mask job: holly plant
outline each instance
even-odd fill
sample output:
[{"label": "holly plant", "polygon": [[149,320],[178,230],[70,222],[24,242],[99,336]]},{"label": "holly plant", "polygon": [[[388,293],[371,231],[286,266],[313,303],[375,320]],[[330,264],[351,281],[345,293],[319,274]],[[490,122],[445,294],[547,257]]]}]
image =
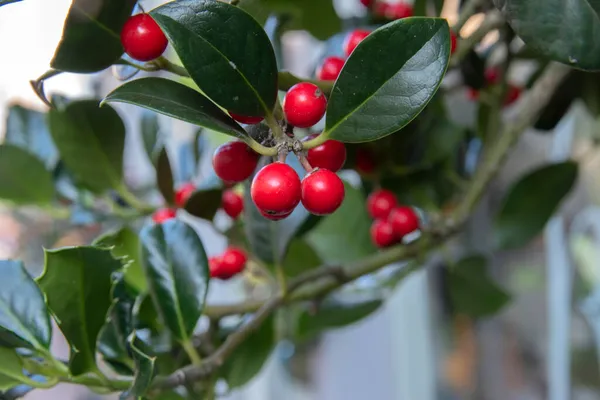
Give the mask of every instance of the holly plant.
[{"label": "holly plant", "polygon": [[[365,16],[341,22],[330,0],[307,1],[277,0],[176,0],[146,11],[133,0],[73,1],[49,71],[31,83],[48,108],[43,112],[15,104],[9,110],[4,141],[0,146],[0,199],[16,207],[29,207],[76,224],[99,226],[103,234],[86,246],[45,249],[43,273],[34,279],[20,260],[0,260],[0,388],[8,397],[66,382],[86,386],[99,393],[119,392],[123,399],[214,399],[251,381],[282,338],[299,345],[324,331],[357,322],[378,310],[392,289],[409,273],[427,265],[431,255],[461,231],[515,142],[529,126],[551,129],[582,90],[554,106],[560,85],[581,88],[600,66],[600,7],[584,0],[571,0],[569,13],[560,14],[560,0],[466,0],[452,26],[440,16],[444,0],[417,0],[413,3],[361,0]],[[536,236],[572,187],[577,175],[576,163],[568,161],[539,167],[517,181],[494,212],[493,250],[521,247]],[[446,284],[454,312],[480,319],[501,309],[511,298],[486,274],[486,256],[470,252],[468,244],[462,257],[446,261]],[[156,172],[156,186],[138,188],[123,177],[126,130],[119,102],[140,107],[143,143]],[[43,82],[62,73],[97,73],[110,68],[123,83],[102,98],[80,99],[45,94]],[[283,69],[286,32],[303,29],[326,44],[311,77],[299,77]],[[175,177],[166,144],[170,134],[158,114],[195,126],[199,133],[184,145],[193,167],[186,177]],[[242,301],[215,303],[206,296],[217,287],[237,281],[246,284]],[[466,125],[451,114],[457,93],[465,93],[477,110],[476,123]],[[227,250],[209,248],[196,228],[201,220],[229,242]],[[526,85],[511,81],[511,66],[526,57],[536,62]],[[50,352],[52,337],[62,333],[69,344],[70,356],[63,360]],[[463,26],[476,12],[486,16],[469,36],[461,36]],[[213,143],[210,173],[196,167]],[[368,287],[353,282],[366,274],[374,278]],[[492,30],[498,33],[493,40],[482,41]],[[83,211],[89,217],[82,222],[74,217]],[[9,15],[18,3],[0,9]]]}]

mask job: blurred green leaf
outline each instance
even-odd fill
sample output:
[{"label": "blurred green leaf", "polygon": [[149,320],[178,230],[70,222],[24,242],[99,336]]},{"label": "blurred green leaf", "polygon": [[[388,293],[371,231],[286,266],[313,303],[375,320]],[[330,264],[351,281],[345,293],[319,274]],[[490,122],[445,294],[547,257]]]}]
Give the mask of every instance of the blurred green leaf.
[{"label": "blurred green leaf", "polygon": [[212,221],[216,213],[221,206],[222,200],[222,194],[223,190],[220,188],[215,188],[213,189],[207,189],[197,190],[188,200],[185,205],[185,210],[193,216],[207,220]]},{"label": "blurred green leaf", "polygon": [[158,156],[156,168],[156,175],[157,185],[167,205],[173,205],[175,200],[174,180],[168,154],[166,148],[163,147]]},{"label": "blurred green leaf", "polygon": [[290,243],[282,264],[286,276],[290,277],[294,277],[302,273],[320,266],[322,262],[320,258],[308,243],[301,239],[293,239]]},{"label": "blurred green leaf", "polygon": [[164,147],[160,135],[160,127],[158,119],[158,115],[154,112],[143,109],[140,124],[141,132],[144,149],[151,163],[154,165],[156,164],[159,152]]},{"label": "blurred green leaf", "polygon": [[11,202],[18,205],[30,204],[41,205],[47,205],[52,202],[54,195],[54,185],[51,173],[47,171],[43,163],[37,158],[22,148],[11,145],[0,145],[0,198]]},{"label": "blurred green leaf", "polygon": [[29,383],[29,378],[23,374],[23,364],[21,359],[14,348],[12,349],[0,347],[0,390],[7,390],[23,383]]},{"label": "blurred green leaf", "polygon": [[129,398],[142,399],[143,397],[150,388],[153,377],[155,359],[150,357],[141,350],[142,345],[134,334],[130,340],[130,345],[135,363],[136,371],[133,383],[131,388],[120,396],[120,400],[125,400]]}]

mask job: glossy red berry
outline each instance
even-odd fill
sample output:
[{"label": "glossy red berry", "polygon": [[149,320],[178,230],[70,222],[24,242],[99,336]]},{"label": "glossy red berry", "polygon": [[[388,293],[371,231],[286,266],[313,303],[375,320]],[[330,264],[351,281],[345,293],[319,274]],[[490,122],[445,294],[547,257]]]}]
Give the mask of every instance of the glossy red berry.
[{"label": "glossy red berry", "polygon": [[508,106],[512,104],[518,100],[523,90],[519,87],[511,84],[509,84],[506,95],[504,101],[504,106]]},{"label": "glossy red berry", "polygon": [[184,207],[185,205],[196,189],[196,186],[192,183],[186,183],[177,190],[175,194],[175,204],[180,207]]},{"label": "glossy red berry", "polygon": [[361,41],[365,39],[371,32],[367,30],[361,29],[356,29],[348,34],[344,42],[343,48],[346,55],[350,56],[351,54]]},{"label": "glossy red berry", "polygon": [[417,230],[420,224],[418,216],[412,208],[407,206],[399,206],[392,209],[388,217],[388,221],[392,227],[395,235],[398,240],[402,239],[404,236]]},{"label": "glossy red berry", "polygon": [[315,169],[304,177],[302,181],[302,203],[306,210],[315,215],[327,215],[336,211],[342,203],[345,195],[345,191],[343,182],[335,173],[325,169]]},{"label": "glossy red berry", "polygon": [[240,273],[245,267],[247,262],[247,258],[246,253],[242,250],[238,248],[231,246],[225,250],[221,257],[221,267],[225,274],[230,277]]},{"label": "glossy red berry", "polygon": [[366,7],[370,7],[372,5],[373,1],[374,0],[360,0],[361,4],[362,4]]},{"label": "glossy red berry", "polygon": [[393,244],[397,241],[392,226],[388,221],[384,220],[375,220],[372,224],[370,230],[370,234],[372,241],[376,246],[380,248],[384,248],[389,246]]},{"label": "glossy red berry", "polygon": [[392,5],[390,4],[386,1],[378,1],[375,5],[373,12],[376,16],[382,17],[387,19],[391,19],[393,18],[392,9]]},{"label": "glossy red berry", "polygon": [[150,61],[155,59],[162,55],[168,44],[168,40],[159,26],[150,15],[142,13],[130,17],[125,23],[121,32],[121,42],[126,53],[132,58],[139,61]]},{"label": "glossy red berry", "polygon": [[293,126],[301,128],[307,128],[312,126],[319,122],[325,113],[327,105],[327,100],[321,89],[312,83],[302,82],[291,87],[285,95],[283,103],[283,110],[287,121]]},{"label": "glossy red berry", "polygon": [[264,167],[256,174],[252,182],[251,189],[251,197],[257,207],[263,215],[266,214],[270,216],[282,216],[290,213],[297,206],[300,201],[301,195],[301,184],[299,176],[293,168],[286,164],[279,162],[275,162]]},{"label": "glossy red berry", "polygon": [[391,10],[389,11],[392,15],[392,19],[396,20],[405,18],[410,17],[413,15],[413,9],[412,5],[404,2],[401,2],[394,4],[391,6]]},{"label": "glossy red berry", "polygon": [[226,279],[231,278],[225,272],[222,266],[222,256],[214,256],[208,258],[209,273],[211,278]]},{"label": "glossy red berry", "polygon": [[279,221],[284,219],[291,215],[291,213],[294,211],[292,210],[286,213],[278,215],[271,215],[266,213],[259,210],[262,216],[270,220],[275,221]]},{"label": "glossy red berry", "polygon": [[153,221],[158,224],[162,223],[168,220],[176,217],[176,210],[171,208],[164,208],[156,210],[152,216]]},{"label": "glossy red berry", "polygon": [[229,189],[224,191],[222,197],[222,207],[226,214],[233,219],[235,219],[243,212],[244,206],[243,200],[242,196],[233,190]]},{"label": "glossy red berry", "polygon": [[375,191],[371,193],[367,199],[367,210],[370,216],[375,219],[387,219],[392,209],[397,206],[397,201],[396,197],[393,192],[384,189],[380,189]]},{"label": "glossy red berry", "polygon": [[356,153],[356,168],[359,173],[367,175],[374,173],[377,167],[377,163],[374,155],[369,149],[365,148],[359,148]]},{"label": "glossy red berry", "polygon": [[250,148],[246,143],[239,141],[233,141],[219,146],[214,153],[212,161],[215,172],[218,177],[227,182],[241,182],[248,178],[255,170],[259,157],[259,155]]},{"label": "glossy red berry", "polygon": [[332,56],[326,58],[317,70],[316,75],[317,79],[327,81],[335,81],[338,77],[346,61],[340,57]]},{"label": "glossy red berry", "polygon": [[457,35],[453,32],[451,30],[450,35],[450,48],[451,54],[454,54],[456,50],[457,46]]},{"label": "glossy red berry", "polygon": [[[307,158],[310,165],[314,168],[324,168],[334,172],[339,171],[344,165],[346,158],[346,149],[344,143],[334,140],[327,140],[322,144],[308,150],[307,153]],[[312,134],[302,140],[305,141],[312,139],[318,136],[318,134]]]},{"label": "glossy red berry", "polygon": [[245,116],[229,112],[229,115],[235,120],[241,123],[251,125],[257,124],[261,122],[264,118],[265,117],[259,116],[256,117],[252,116]]}]

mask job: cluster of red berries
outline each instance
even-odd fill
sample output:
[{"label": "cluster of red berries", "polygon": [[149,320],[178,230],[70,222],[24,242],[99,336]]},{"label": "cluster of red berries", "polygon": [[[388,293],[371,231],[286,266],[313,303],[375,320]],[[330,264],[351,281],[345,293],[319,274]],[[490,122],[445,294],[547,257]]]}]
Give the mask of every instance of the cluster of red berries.
[{"label": "cluster of red berries", "polygon": [[215,278],[223,280],[227,280],[243,271],[246,266],[247,260],[247,255],[243,250],[236,247],[230,246],[225,251],[223,254],[217,256],[209,257],[208,261],[209,263],[209,270],[211,278]]},{"label": "cluster of red berries", "polygon": [[[522,88],[509,82],[506,94],[504,100],[504,106],[509,106],[518,100],[522,92]],[[486,69],[484,73],[486,84],[490,86],[497,84],[499,81],[500,76],[500,72],[496,67],[491,67]],[[479,90],[469,88],[467,92],[467,97],[471,100],[476,101],[479,97]]]},{"label": "cluster of red berries", "polygon": [[374,220],[370,230],[371,239],[377,247],[382,248],[398,243],[407,235],[419,229],[420,225],[419,218],[413,209],[408,206],[399,205],[396,196],[389,190],[382,189],[374,191],[370,194],[367,200],[367,209],[370,215]]},{"label": "cluster of red berries", "polygon": [[365,6],[372,9],[374,14],[379,17],[385,18],[391,20],[395,20],[409,17],[413,16],[413,9],[412,4],[404,2],[400,2],[392,3],[385,1],[361,0],[361,3]]},{"label": "cluster of red berries", "polygon": [[[338,56],[330,56],[325,58],[317,69],[316,74],[317,79],[325,81],[335,81],[338,77],[345,63],[346,59]],[[365,39],[371,32],[371,31],[363,29],[356,29],[348,34],[344,40],[343,49],[346,57],[350,56],[351,54],[361,41]]]}]

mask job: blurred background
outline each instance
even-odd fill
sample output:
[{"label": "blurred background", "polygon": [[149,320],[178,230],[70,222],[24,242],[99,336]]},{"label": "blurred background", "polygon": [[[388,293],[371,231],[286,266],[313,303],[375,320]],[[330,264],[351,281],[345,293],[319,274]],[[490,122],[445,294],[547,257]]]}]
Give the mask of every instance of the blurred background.
[{"label": "blurred background", "polygon": [[[444,254],[389,292],[389,299],[376,313],[352,326],[328,333],[300,346],[281,342],[260,375],[247,386],[224,397],[231,400],[445,400],[474,399],[497,400],[575,400],[600,399],[600,372],[598,364],[600,337],[600,211],[597,205],[600,185],[596,175],[600,162],[594,142],[594,119],[576,102],[552,132],[525,134],[472,218],[467,231],[444,249],[458,255],[465,244],[493,258],[492,275],[512,296],[512,303],[496,316],[475,321],[447,310],[446,294],[442,288]],[[0,10],[0,122],[5,120],[7,107],[15,103],[42,111],[46,109],[28,84],[47,70],[59,38],[71,0],[27,0]],[[578,186],[546,228],[546,233],[522,250],[491,254],[487,244],[491,213],[509,184],[522,173],[549,160],[557,161],[571,157],[581,164]],[[43,264],[43,249],[88,243],[102,231],[99,224],[90,223],[84,212],[66,222],[29,210],[16,212],[0,208],[0,258],[21,258],[38,275]],[[128,126],[125,173],[129,185],[138,189],[155,183],[154,169],[145,155],[139,132],[140,109],[130,106],[117,107]],[[311,77],[316,64],[322,57],[326,45],[305,32],[294,31],[283,34],[283,67],[300,76]],[[76,97],[102,97],[120,83],[114,76],[124,71],[107,70],[93,75],[64,74],[46,82],[46,92]],[[182,144],[192,139],[195,129],[183,122],[160,118],[160,132],[168,132],[168,147],[178,181],[184,183],[193,168]],[[477,114],[465,91],[457,90],[447,99],[452,118],[466,125],[473,124]],[[89,399],[104,398],[79,387],[63,385],[48,391],[33,391],[25,399]],[[335,0],[336,10],[349,30],[367,12],[357,0]],[[242,282],[212,285],[210,298],[223,303],[239,301],[247,289]],[[194,222],[210,255],[220,253],[228,244],[210,225]],[[511,70],[511,81],[523,83],[533,67],[524,61]],[[458,1],[446,0],[443,15],[451,24],[457,20]],[[481,15],[475,15],[459,33],[466,38],[481,22]],[[69,355],[65,341],[55,334],[54,350],[65,358]],[[357,291],[372,284],[370,276],[353,285]],[[207,138],[212,149],[225,139],[216,136]],[[141,0],[145,9],[150,9],[162,2]],[[452,86],[459,77],[449,74],[443,85]],[[209,157],[205,157],[199,173],[210,168]],[[0,126],[0,139],[5,135]],[[496,31],[488,39],[493,42]]]}]

